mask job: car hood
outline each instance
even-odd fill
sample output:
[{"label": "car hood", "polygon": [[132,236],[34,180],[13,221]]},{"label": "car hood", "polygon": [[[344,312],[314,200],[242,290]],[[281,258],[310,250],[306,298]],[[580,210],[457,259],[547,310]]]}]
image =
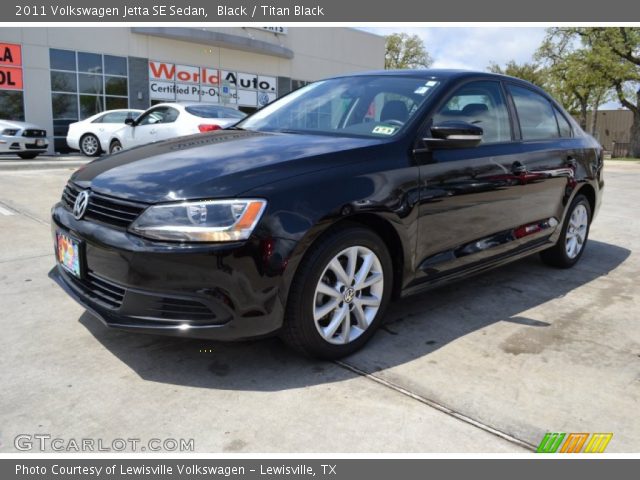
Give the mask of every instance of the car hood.
[{"label": "car hood", "polygon": [[29,129],[33,129],[44,130],[44,128],[32,123],[18,121],[8,120],[0,120],[0,128],[6,128]]},{"label": "car hood", "polygon": [[72,175],[72,181],[82,187],[89,187],[96,192],[128,199],[151,203],[186,199],[227,197],[237,195],[259,186],[294,176],[343,165],[357,156],[347,154],[355,149],[369,148],[382,142],[378,139],[349,138],[330,136],[272,133],[232,130],[226,130],[200,134],[155,143],[125,151],[92,162]]}]

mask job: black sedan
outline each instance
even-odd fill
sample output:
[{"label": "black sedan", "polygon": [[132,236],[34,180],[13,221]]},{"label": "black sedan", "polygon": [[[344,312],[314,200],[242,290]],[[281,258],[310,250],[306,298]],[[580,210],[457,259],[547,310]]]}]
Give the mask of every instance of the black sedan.
[{"label": "black sedan", "polygon": [[278,334],[302,353],[323,358],[337,358],[359,349],[377,330],[390,301],[540,252],[544,262],[562,268],[574,266],[585,250],[590,224],[599,207],[603,188],[601,147],[548,94],[525,81],[491,74],[456,71],[424,70],[376,72],[338,77],[313,83],[285,96],[228,129],[155,143],[100,159],[74,173],[51,214],[57,264],[50,274],[64,290],[110,327],[132,331],[223,340],[235,340]]}]

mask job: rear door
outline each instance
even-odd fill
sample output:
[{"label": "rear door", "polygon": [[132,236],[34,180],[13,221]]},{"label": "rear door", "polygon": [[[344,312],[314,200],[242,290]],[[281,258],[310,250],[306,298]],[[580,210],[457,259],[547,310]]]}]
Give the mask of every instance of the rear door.
[{"label": "rear door", "polygon": [[180,112],[176,108],[170,107],[165,107],[162,119],[155,127],[153,134],[154,137],[152,141],[158,141],[173,138],[180,135],[177,128],[177,121],[180,116]]},{"label": "rear door", "polygon": [[561,220],[568,186],[572,183],[576,164],[576,156],[580,154],[575,150],[571,125],[549,99],[534,90],[522,85],[509,83],[507,88],[517,114],[521,149],[519,157],[518,176],[522,185],[520,189],[522,198],[519,208],[524,216],[531,221],[542,221],[552,219],[552,223]]}]

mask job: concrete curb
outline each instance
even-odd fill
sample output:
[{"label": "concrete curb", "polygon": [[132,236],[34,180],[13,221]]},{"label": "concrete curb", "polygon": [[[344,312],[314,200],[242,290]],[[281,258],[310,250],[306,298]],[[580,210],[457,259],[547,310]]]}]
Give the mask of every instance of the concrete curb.
[{"label": "concrete curb", "polygon": [[16,160],[4,160],[0,159],[0,171],[7,170],[18,170],[41,169],[73,168],[78,168],[85,165],[91,161],[91,159],[58,160],[54,159],[30,160],[24,160],[20,161]]}]

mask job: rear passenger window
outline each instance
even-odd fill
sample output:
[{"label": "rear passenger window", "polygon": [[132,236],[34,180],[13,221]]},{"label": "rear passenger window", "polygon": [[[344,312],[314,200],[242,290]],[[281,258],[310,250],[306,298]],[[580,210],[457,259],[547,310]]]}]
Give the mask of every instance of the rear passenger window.
[{"label": "rear passenger window", "polygon": [[518,86],[510,85],[509,89],[514,101],[518,116],[523,140],[537,140],[559,138],[560,136],[558,126],[552,105],[547,99],[531,90]]},{"label": "rear passenger window", "polygon": [[119,112],[113,112],[105,115],[100,118],[100,123],[123,123],[129,115],[129,112],[125,111]]},{"label": "rear passenger window", "polygon": [[561,138],[568,138],[572,137],[572,129],[570,124],[563,115],[558,109],[554,107],[554,111],[557,119]]},{"label": "rear passenger window", "polygon": [[433,116],[433,124],[449,121],[461,121],[476,125],[483,129],[482,144],[512,141],[509,116],[505,101],[500,84],[494,81],[479,81],[469,83],[463,86],[453,94],[442,108]]}]

